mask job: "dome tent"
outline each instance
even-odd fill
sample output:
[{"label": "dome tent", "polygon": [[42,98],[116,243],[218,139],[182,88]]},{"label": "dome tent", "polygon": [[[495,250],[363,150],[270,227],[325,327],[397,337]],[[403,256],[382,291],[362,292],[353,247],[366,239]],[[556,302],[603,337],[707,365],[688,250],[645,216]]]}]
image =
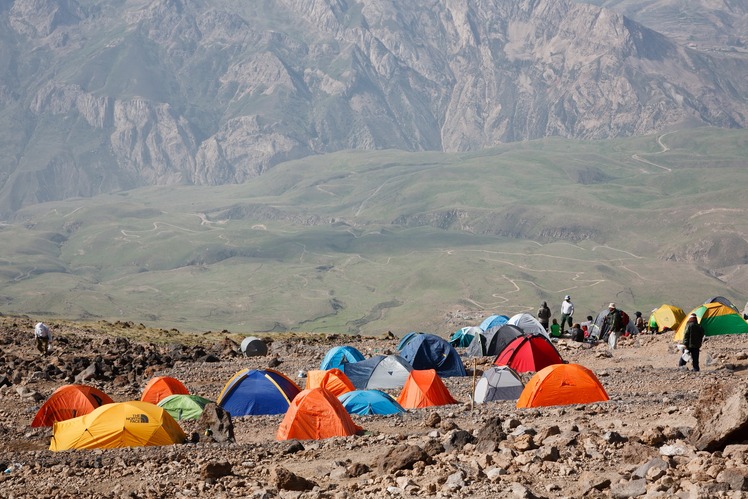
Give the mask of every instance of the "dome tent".
[{"label": "dome tent", "polygon": [[341,368],[342,365],[346,363],[353,363],[364,360],[365,358],[362,353],[352,346],[337,346],[330,349],[326,354],[320,364],[320,370],[326,370],[334,368]]},{"label": "dome tent", "polygon": [[543,335],[525,335],[514,340],[499,354],[493,364],[498,366],[507,365],[517,372],[521,373],[526,372],[536,372],[550,365],[563,363],[561,356],[548,338]]},{"label": "dome tent", "polygon": [[476,403],[482,403],[500,400],[517,400],[524,389],[524,385],[519,375],[513,370],[507,366],[493,366],[485,371],[476,385],[473,398]]},{"label": "dome tent", "polygon": [[413,339],[405,346],[401,352],[401,356],[412,365],[414,370],[435,369],[438,374],[442,377],[461,376],[466,376],[466,372],[461,359],[454,347],[441,337],[431,334],[420,334]]},{"label": "dome tent", "polygon": [[525,334],[540,334],[549,337],[549,333],[535,317],[528,313],[521,313],[513,316],[506,323],[512,325],[519,327]]},{"label": "dome tent", "polygon": [[675,330],[686,317],[685,312],[680,308],[667,304],[663,304],[652,312],[652,315],[657,326],[659,333],[667,329],[671,330]]},{"label": "dome tent", "polygon": [[146,385],[141,396],[141,401],[149,402],[155,405],[161,400],[169,395],[178,394],[189,394],[189,391],[182,382],[172,377],[166,376],[159,376],[151,379]]},{"label": "dome tent", "polygon": [[335,396],[339,396],[347,392],[355,390],[355,386],[351,382],[347,376],[340,369],[334,368],[326,370],[315,370],[307,372],[306,384],[305,388],[310,389],[320,387],[324,388],[329,391]]},{"label": "dome tent", "polygon": [[450,336],[449,342],[455,347],[465,347],[469,346],[475,336],[483,332],[483,330],[478,327],[473,326],[471,327],[464,327],[458,330]]},{"label": "dome tent", "polygon": [[596,376],[589,369],[577,364],[555,364],[547,367],[538,372],[529,380],[517,402],[516,407],[521,408],[577,404],[583,404],[609,400],[607,393]]},{"label": "dome tent", "polygon": [[289,440],[293,439],[306,440],[313,440],[329,438],[339,436],[351,436],[363,429],[354,423],[338,398],[323,388],[314,388],[303,391],[294,399],[280,424],[276,436],[276,440]]},{"label": "dome tent", "polygon": [[411,372],[407,381],[397,399],[397,401],[403,408],[410,409],[453,404],[458,403],[451,395],[436,371],[432,369],[426,370],[415,370]]},{"label": "dome tent", "polygon": [[175,394],[162,399],[157,405],[167,411],[176,421],[189,420],[194,420],[199,419],[206,405],[214,402],[206,398],[197,395],[181,394]]},{"label": "dome tent", "polygon": [[505,315],[491,315],[485,319],[480,325],[479,328],[485,331],[493,327],[499,327],[504,324],[506,324],[509,319],[509,317]]},{"label": "dome tent", "polygon": [[85,385],[65,385],[55,390],[40,408],[31,424],[32,427],[52,426],[54,422],[61,421],[85,415],[99,407],[114,402],[111,398],[99,389]]},{"label": "dome tent", "polygon": [[413,368],[405,359],[398,355],[378,355],[362,361],[354,363],[345,364],[342,369],[345,374],[357,390],[372,389],[387,389],[402,388]]},{"label": "dome tent", "polygon": [[232,417],[236,417],[248,415],[263,415],[282,414],[286,412],[292,400],[301,390],[293,381],[281,373],[272,369],[258,370],[245,369],[238,372],[226,383],[217,400],[218,405],[230,413]]},{"label": "dome tent", "polygon": [[[748,334],[748,325],[741,315],[737,313],[731,308],[719,302],[713,302],[696,308],[690,312],[696,314],[698,321],[704,330],[704,336],[712,336],[734,334]],[[683,320],[674,334],[674,341],[683,341],[687,321]]]},{"label": "dome tent", "polygon": [[387,415],[405,412],[405,409],[394,399],[390,395],[378,390],[356,390],[339,395],[339,399],[348,413],[360,415]]},{"label": "dome tent", "polygon": [[512,341],[518,337],[523,336],[523,332],[518,326],[507,324],[501,326],[493,327],[481,334],[476,336],[466,351],[466,355],[471,357],[492,356],[498,355]]}]

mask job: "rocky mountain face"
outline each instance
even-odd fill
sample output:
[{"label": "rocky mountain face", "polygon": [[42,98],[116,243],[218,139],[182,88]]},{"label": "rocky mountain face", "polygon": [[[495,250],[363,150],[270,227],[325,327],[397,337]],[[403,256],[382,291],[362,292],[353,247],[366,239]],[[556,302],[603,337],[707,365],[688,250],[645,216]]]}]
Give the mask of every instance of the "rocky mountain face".
[{"label": "rocky mountain face", "polygon": [[554,136],[589,139],[629,136],[687,124],[741,127],[748,125],[748,61],[734,55],[701,52],[677,43],[611,10],[564,0],[524,0],[519,2],[447,0],[394,1],[390,0],[270,0],[245,3],[228,0],[89,1],[85,0],[17,0],[0,5],[0,213],[6,214],[31,203],[150,185],[239,183],[259,175],[280,162],[338,150],[395,148],[412,151],[471,151],[507,142]]}]

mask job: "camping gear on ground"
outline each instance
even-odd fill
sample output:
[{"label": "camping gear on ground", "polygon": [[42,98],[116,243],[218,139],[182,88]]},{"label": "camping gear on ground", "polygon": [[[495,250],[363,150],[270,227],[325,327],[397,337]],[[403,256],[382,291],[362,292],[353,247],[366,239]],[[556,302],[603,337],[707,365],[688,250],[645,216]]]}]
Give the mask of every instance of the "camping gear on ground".
[{"label": "camping gear on ground", "polygon": [[347,392],[355,390],[355,387],[346,375],[340,369],[335,368],[327,370],[313,370],[307,372],[306,384],[305,388],[310,389],[320,387],[325,388],[337,397]]},{"label": "camping gear on ground", "polygon": [[607,393],[599,380],[592,371],[578,364],[555,364],[542,369],[531,378],[526,385],[516,404],[516,408],[522,408],[576,404],[583,404],[609,400]]},{"label": "camping gear on ground", "polygon": [[507,323],[509,317],[505,315],[491,315],[485,319],[479,326],[483,331],[485,331],[493,327],[499,327]]},{"label": "camping gear on ground", "polygon": [[349,363],[342,366],[342,370],[357,390],[376,389],[397,389],[402,388],[406,381],[410,372],[414,368],[404,359],[398,355],[378,355],[362,361],[354,363]]},{"label": "camping gear on ground", "polygon": [[[728,306],[718,302],[714,302],[700,306],[690,312],[695,314],[704,331],[704,337],[719,335],[736,334],[748,334],[748,325],[741,315]],[[687,321],[683,320],[674,334],[673,341],[683,341]]]},{"label": "camping gear on ground", "polygon": [[153,377],[149,382],[148,382],[143,390],[140,401],[149,402],[155,405],[161,400],[169,395],[178,394],[189,394],[189,391],[182,382],[172,377],[166,376]]},{"label": "camping gear on ground", "polygon": [[498,366],[507,365],[519,373],[528,372],[536,372],[550,365],[563,363],[562,359],[555,347],[545,335],[537,334],[532,335],[525,335],[514,340],[499,354],[493,364]]},{"label": "camping gear on ground", "polygon": [[350,416],[337,397],[323,388],[317,388],[303,390],[293,401],[280,424],[276,436],[276,440],[286,440],[297,439],[301,440],[320,439],[343,436],[352,436],[362,429],[353,422]]},{"label": "camping gear on ground", "polygon": [[263,356],[267,355],[268,351],[267,345],[259,338],[250,336],[245,338],[242,342],[240,346],[240,350],[242,354],[246,357]]},{"label": "camping gear on ground", "polygon": [[176,394],[163,398],[157,405],[167,411],[176,421],[189,420],[196,420],[200,418],[206,405],[214,401],[197,395],[185,394]]},{"label": "camping gear on ground", "polygon": [[549,337],[549,334],[545,327],[532,315],[528,313],[522,313],[512,316],[507,322],[507,324],[518,326],[525,334],[540,334]]},{"label": "camping gear on ground", "polygon": [[31,424],[32,427],[39,427],[52,426],[54,422],[66,420],[88,414],[102,405],[114,402],[106,393],[94,387],[76,384],[62,386],[55,390],[39,409]]},{"label": "camping gear on ground", "polygon": [[516,325],[505,324],[500,326],[491,328],[475,336],[472,343],[468,347],[465,353],[470,357],[493,356],[500,354],[503,349],[516,338],[521,336],[525,333]]},{"label": "camping gear on ground", "polygon": [[54,423],[53,434],[49,450],[58,451],[73,449],[112,448],[166,445],[185,442],[186,435],[174,418],[164,409],[148,402],[138,401],[105,404],[86,415]]},{"label": "camping gear on ground", "polygon": [[[686,317],[686,315],[684,311],[678,307],[666,304],[664,304],[653,311],[650,317],[650,327],[657,327],[658,332],[661,332],[667,329],[672,330],[676,330],[680,324]],[[654,324],[652,324],[652,320],[654,320]]]},{"label": "camping gear on ground", "polygon": [[507,400],[517,400],[524,389],[524,385],[518,373],[507,366],[493,366],[485,371],[475,387],[473,398],[476,403],[483,403],[492,401]]},{"label": "camping gear on ground", "polygon": [[291,402],[301,390],[292,380],[281,373],[272,369],[258,370],[245,369],[236,373],[226,384],[217,399],[217,404],[234,417],[249,415],[259,415],[282,414],[286,412]]},{"label": "camping gear on ground", "polygon": [[414,370],[435,369],[440,377],[462,376],[466,376],[466,372],[461,359],[458,353],[452,345],[441,337],[431,334],[419,334],[405,345],[400,354],[405,360],[411,364]]},{"label": "camping gear on ground", "polygon": [[349,414],[366,415],[389,415],[404,412],[406,411],[396,400],[386,393],[378,390],[356,390],[342,394],[338,397],[344,407]]},{"label": "camping gear on ground", "polygon": [[449,342],[455,347],[461,348],[468,347],[472,341],[475,336],[483,332],[483,330],[475,326],[470,327],[464,327],[458,330],[450,336]]},{"label": "camping gear on ground", "polygon": [[341,368],[342,365],[346,363],[353,363],[364,360],[365,358],[363,354],[355,348],[351,346],[337,346],[330,349],[326,354],[320,364],[320,370],[325,370],[335,368]]},{"label": "camping gear on ground", "polygon": [[441,379],[434,369],[416,370],[411,371],[410,375],[396,401],[405,409],[411,409],[452,404],[458,403],[451,395]]}]

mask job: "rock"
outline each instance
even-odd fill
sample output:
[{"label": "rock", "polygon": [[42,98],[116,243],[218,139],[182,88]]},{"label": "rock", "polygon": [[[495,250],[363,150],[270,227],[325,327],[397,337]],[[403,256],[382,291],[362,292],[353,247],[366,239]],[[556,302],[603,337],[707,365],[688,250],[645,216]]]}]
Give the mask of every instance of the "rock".
[{"label": "rock", "polygon": [[740,436],[748,426],[748,385],[744,384],[736,388],[732,393],[717,410],[705,412],[707,419],[699,424],[691,435],[691,441],[698,450],[714,451],[722,449],[729,443],[740,440]]},{"label": "rock", "polygon": [[499,467],[493,467],[485,471],[486,477],[491,481],[495,481],[499,480],[501,476],[507,475],[507,470],[503,468]]},{"label": "rock", "polygon": [[660,454],[664,456],[683,456],[688,455],[693,453],[685,444],[681,443],[676,443],[671,445],[665,445],[659,448]]},{"label": "rock", "polygon": [[378,460],[378,467],[382,473],[391,473],[398,470],[407,469],[412,469],[413,465],[420,461],[430,463],[432,458],[421,448],[415,445],[401,445],[391,449]]},{"label": "rock", "polygon": [[221,461],[219,462],[211,462],[204,465],[201,470],[201,478],[205,480],[211,479],[215,479],[230,475],[232,474],[232,466],[229,462],[225,461]]},{"label": "rock", "polygon": [[[478,430],[476,437],[477,442],[475,450],[479,453],[489,453],[493,452],[497,449],[500,442],[506,439],[506,433],[503,431],[501,419],[497,416],[489,419],[483,427]],[[509,422],[510,426],[514,421],[519,425],[519,421],[514,420],[513,420]]]},{"label": "rock", "polygon": [[611,494],[613,498],[620,499],[624,499],[641,496],[647,493],[646,484],[646,479],[636,479],[626,482],[615,484],[611,487]]},{"label": "rock", "polygon": [[222,408],[214,403],[208,403],[205,407],[197,423],[198,427],[203,430],[207,439],[217,442],[235,442],[234,429],[230,414]]},{"label": "rock", "polygon": [[303,491],[314,489],[313,488],[318,485],[314,482],[299,476],[282,467],[278,467],[275,471],[275,486],[280,490]]},{"label": "rock", "polygon": [[434,412],[429,414],[424,422],[424,425],[431,428],[438,428],[442,420],[440,415],[438,413]]},{"label": "rock", "polygon": [[454,491],[459,489],[465,486],[465,471],[459,470],[449,475],[443,487],[444,489]]},{"label": "rock", "polygon": [[518,451],[523,452],[537,448],[535,444],[533,439],[533,435],[526,433],[515,438],[512,444],[513,448]]},{"label": "rock", "polygon": [[616,443],[623,443],[628,441],[628,438],[625,437],[614,431],[608,431],[603,436],[603,440],[606,442],[611,444]]},{"label": "rock", "polygon": [[539,499],[529,488],[517,482],[513,482],[510,486],[510,490],[513,497],[520,499]]},{"label": "rock", "polygon": [[445,451],[460,450],[468,443],[473,443],[477,440],[475,436],[471,433],[464,430],[457,430],[450,433],[444,444]]},{"label": "rock", "polygon": [[722,471],[717,475],[716,480],[719,483],[725,483],[729,485],[730,490],[737,491],[748,491],[748,469],[744,468],[744,469],[729,468]]},{"label": "rock", "polygon": [[284,454],[294,454],[296,453],[304,450],[304,446],[303,445],[300,441],[296,440],[292,440],[288,442],[289,444],[284,451]]},{"label": "rock", "polygon": [[[669,467],[669,464],[663,460],[659,458],[654,458],[638,467],[634,472],[633,476],[637,478],[643,478],[648,477],[648,473],[652,470],[660,470],[664,474]],[[656,478],[650,478],[650,480],[657,480],[659,476]]]},{"label": "rock", "polygon": [[366,465],[361,463],[354,463],[347,468],[348,476],[353,478],[358,477],[369,472],[370,468]]},{"label": "rock", "polygon": [[80,384],[84,384],[98,378],[99,367],[97,363],[92,363],[86,368],[77,375],[75,377],[75,383]]}]

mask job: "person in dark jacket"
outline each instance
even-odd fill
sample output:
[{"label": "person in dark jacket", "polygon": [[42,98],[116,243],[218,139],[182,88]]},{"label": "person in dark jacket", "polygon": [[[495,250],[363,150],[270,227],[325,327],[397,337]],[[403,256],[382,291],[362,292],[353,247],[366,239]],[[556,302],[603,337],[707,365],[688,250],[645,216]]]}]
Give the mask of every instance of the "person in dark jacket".
[{"label": "person in dark jacket", "polygon": [[538,311],[537,316],[538,320],[547,332],[549,329],[549,322],[552,314],[550,309],[545,301],[544,301]]},{"label": "person in dark jacket", "polygon": [[616,307],[615,303],[609,303],[609,311],[604,320],[602,334],[602,341],[608,341],[610,334],[615,333],[619,338],[623,331],[622,320],[620,311]]},{"label": "person in dark jacket", "polygon": [[[704,335],[704,331],[702,327],[699,323],[696,314],[692,313],[689,317],[685,329],[683,343],[688,352],[691,356],[693,371],[698,372],[700,371],[699,362],[699,354],[703,341]],[[685,366],[688,362],[681,356],[679,363],[679,367]]]}]

